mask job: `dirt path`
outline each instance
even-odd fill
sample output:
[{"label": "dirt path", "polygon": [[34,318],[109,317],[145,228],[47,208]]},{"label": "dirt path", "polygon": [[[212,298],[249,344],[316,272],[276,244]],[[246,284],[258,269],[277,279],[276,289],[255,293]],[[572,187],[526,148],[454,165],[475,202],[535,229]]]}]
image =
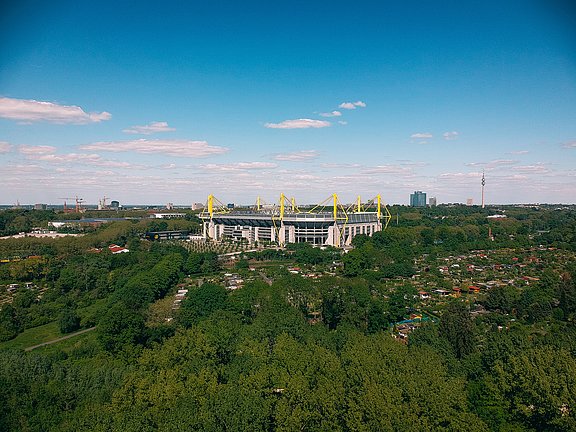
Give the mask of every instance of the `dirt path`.
[{"label": "dirt path", "polygon": [[24,351],[30,351],[35,349],[41,347],[59,342],[79,335],[93,330],[97,328],[96,327],[93,327],[86,329],[67,335],[51,341],[46,342],[33,346],[25,348]]}]

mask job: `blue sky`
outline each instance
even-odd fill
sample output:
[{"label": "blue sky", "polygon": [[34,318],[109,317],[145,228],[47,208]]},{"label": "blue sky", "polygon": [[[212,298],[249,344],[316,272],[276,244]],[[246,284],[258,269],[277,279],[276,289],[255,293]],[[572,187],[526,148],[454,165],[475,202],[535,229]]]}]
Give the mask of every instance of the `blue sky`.
[{"label": "blue sky", "polygon": [[60,203],[59,197],[79,195],[92,204],[104,195],[125,203],[155,204],[204,202],[210,192],[225,202],[251,203],[259,196],[272,203],[282,192],[302,203],[318,202],[337,191],[346,202],[360,195],[367,200],[380,193],[388,203],[408,204],[410,192],[421,189],[442,202],[480,201],[480,177],[485,170],[487,203],[576,202],[576,12],[567,1],[363,1],[345,1],[79,2],[18,1],[0,7],[0,183],[0,203]]}]

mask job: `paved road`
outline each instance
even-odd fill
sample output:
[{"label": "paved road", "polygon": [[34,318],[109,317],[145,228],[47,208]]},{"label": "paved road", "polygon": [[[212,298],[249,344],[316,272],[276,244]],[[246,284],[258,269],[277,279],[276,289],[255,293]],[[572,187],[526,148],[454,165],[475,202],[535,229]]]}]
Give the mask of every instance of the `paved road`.
[{"label": "paved road", "polygon": [[79,335],[93,330],[97,328],[96,327],[93,327],[86,329],[70,334],[54,340],[46,342],[33,346],[25,348],[24,351],[30,351],[35,349],[41,347],[59,342],[63,340],[71,338]]}]

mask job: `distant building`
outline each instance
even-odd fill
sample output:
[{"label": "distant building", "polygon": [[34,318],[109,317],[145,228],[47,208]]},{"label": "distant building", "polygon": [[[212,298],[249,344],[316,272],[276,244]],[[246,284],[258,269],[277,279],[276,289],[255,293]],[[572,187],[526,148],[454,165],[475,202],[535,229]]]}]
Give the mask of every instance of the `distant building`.
[{"label": "distant building", "polygon": [[226,207],[229,209],[233,209],[235,208],[235,204],[233,203],[228,203]]},{"label": "distant building", "polygon": [[113,200],[112,202],[111,200],[110,207],[112,209],[117,209],[115,210],[119,209],[120,205],[119,201]]},{"label": "distant building", "polygon": [[152,218],[163,219],[180,219],[185,218],[186,214],[184,213],[179,213],[169,212],[171,213],[165,212],[161,212],[163,213],[153,213],[149,216]]},{"label": "distant building", "polygon": [[493,215],[490,215],[485,218],[492,219],[502,219],[507,218],[507,215],[503,214],[497,214]]},{"label": "distant building", "polygon": [[430,198],[429,199],[429,206],[432,207],[437,205],[437,199],[436,197],[432,197]]},{"label": "distant building", "polygon": [[174,208],[174,204],[170,202],[166,204],[166,209],[169,210],[173,210]]},{"label": "distant building", "polygon": [[34,204],[34,210],[47,210],[47,204],[46,204],[36,203],[38,204]]},{"label": "distant building", "polygon": [[426,193],[425,193],[421,191],[415,191],[414,193],[410,195],[410,206],[413,207],[426,207]]},{"label": "distant building", "polygon": [[193,203],[191,207],[192,210],[202,210],[204,208],[204,204],[202,203]]},{"label": "distant building", "polygon": [[473,198],[468,198],[466,202],[466,205],[471,206],[473,205]]},{"label": "distant building", "polygon": [[184,240],[188,239],[189,231],[152,231],[146,233],[144,237],[148,240],[156,241],[161,240]]}]

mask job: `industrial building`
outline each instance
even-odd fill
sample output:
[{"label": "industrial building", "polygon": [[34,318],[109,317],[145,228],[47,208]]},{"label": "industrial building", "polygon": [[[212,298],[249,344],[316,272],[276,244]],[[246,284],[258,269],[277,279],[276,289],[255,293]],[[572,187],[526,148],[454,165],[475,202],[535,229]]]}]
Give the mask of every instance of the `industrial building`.
[{"label": "industrial building", "polygon": [[343,247],[350,244],[354,236],[361,234],[371,236],[376,232],[386,228],[391,217],[387,207],[383,204],[379,195],[366,204],[362,204],[359,196],[356,204],[346,207],[341,204],[336,194],[316,206],[305,209],[301,209],[296,206],[294,197],[289,201],[285,195],[281,194],[279,204],[271,206],[261,205],[259,199],[253,208],[237,208],[231,209],[221,203],[212,195],[208,196],[208,201],[200,217],[203,221],[203,238],[216,241],[231,239],[250,243],[261,242],[275,243],[281,245],[289,243],[309,243],[314,245]]}]

